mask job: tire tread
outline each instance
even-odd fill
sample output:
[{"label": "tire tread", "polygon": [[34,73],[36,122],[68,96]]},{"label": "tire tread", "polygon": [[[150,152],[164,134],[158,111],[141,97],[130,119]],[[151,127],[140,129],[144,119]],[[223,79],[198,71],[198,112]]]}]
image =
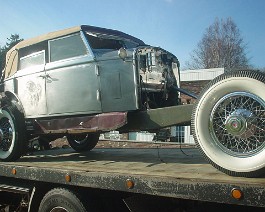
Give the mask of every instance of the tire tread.
[{"label": "tire tread", "polygon": [[39,208],[39,212],[47,212],[47,204],[49,201],[49,200],[59,196],[63,197],[67,199],[69,199],[78,204],[79,210],[81,212],[86,212],[86,209],[78,197],[78,194],[76,194],[73,192],[67,189],[63,188],[55,188],[46,193],[41,201]]}]

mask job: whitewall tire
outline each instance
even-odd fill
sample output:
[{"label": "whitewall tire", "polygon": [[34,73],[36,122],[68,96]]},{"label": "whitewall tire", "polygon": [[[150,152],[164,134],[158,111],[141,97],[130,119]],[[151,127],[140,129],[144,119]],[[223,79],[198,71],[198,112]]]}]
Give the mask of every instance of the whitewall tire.
[{"label": "whitewall tire", "polygon": [[253,177],[265,174],[265,74],[257,71],[239,71],[224,74],[211,81],[202,93],[194,108],[192,118],[192,130],[195,141],[198,147],[209,162],[218,169],[230,175],[236,176]]},{"label": "whitewall tire", "polygon": [[25,130],[24,119],[23,114],[14,106],[6,106],[0,110],[0,160],[5,161],[14,161],[18,159],[26,150],[25,144],[26,142]]}]

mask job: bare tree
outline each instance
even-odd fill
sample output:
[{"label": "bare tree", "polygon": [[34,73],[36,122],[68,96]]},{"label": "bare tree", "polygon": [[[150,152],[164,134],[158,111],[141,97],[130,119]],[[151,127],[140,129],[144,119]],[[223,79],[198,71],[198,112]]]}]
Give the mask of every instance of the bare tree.
[{"label": "bare tree", "polygon": [[231,18],[227,18],[226,20],[221,19],[221,21],[217,18],[213,24],[209,26],[206,31],[201,40],[198,44],[197,49],[194,50],[191,55],[191,60],[186,64],[187,68],[191,69],[214,68],[229,68],[227,69],[236,68],[245,68],[249,67],[249,60],[246,55],[247,44],[245,44],[238,28]]}]

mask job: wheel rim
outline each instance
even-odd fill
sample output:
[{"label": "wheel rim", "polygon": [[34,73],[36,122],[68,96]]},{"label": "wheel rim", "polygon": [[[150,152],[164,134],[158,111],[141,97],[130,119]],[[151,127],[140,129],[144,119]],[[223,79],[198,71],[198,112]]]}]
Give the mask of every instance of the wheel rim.
[{"label": "wheel rim", "polygon": [[216,103],[211,112],[210,119],[210,133],[213,140],[215,144],[219,146],[221,150],[233,156],[240,157],[248,157],[255,154],[265,148],[265,102],[260,98],[250,93],[244,92],[235,92],[225,96]]},{"label": "wheel rim", "polygon": [[4,151],[8,151],[11,146],[13,141],[13,137],[14,131],[12,125],[10,121],[7,117],[3,117],[0,121],[0,149]]}]

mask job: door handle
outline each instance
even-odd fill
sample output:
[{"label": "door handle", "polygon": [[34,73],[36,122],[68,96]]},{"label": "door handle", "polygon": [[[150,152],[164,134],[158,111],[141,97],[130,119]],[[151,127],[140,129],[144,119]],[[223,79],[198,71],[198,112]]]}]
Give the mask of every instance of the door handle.
[{"label": "door handle", "polygon": [[46,75],[39,75],[38,77],[42,78],[43,79],[47,78],[46,77]]},{"label": "door handle", "polygon": [[45,74],[43,75],[42,75],[37,76],[43,79],[51,78],[49,74]]}]

